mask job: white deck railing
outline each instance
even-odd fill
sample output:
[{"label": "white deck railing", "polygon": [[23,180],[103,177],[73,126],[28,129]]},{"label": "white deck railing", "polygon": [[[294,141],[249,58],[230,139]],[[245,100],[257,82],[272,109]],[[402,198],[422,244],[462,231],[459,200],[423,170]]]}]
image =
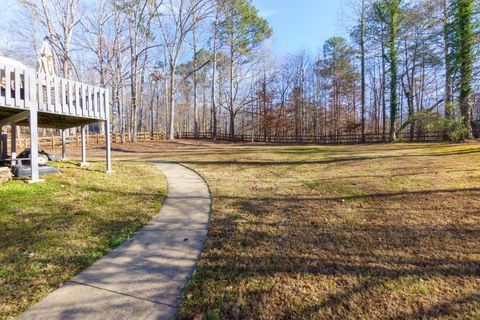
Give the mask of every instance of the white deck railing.
[{"label": "white deck railing", "polygon": [[105,89],[87,84],[39,73],[32,69],[11,65],[0,61],[0,107],[4,107],[20,109],[29,109],[33,107],[37,107],[39,112],[45,112],[49,113],[103,120],[107,119],[107,93]]}]

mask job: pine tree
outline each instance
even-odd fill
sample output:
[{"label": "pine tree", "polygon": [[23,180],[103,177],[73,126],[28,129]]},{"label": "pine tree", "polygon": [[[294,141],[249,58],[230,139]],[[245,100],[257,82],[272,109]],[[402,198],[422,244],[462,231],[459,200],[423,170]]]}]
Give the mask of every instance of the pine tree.
[{"label": "pine tree", "polygon": [[398,112],[398,97],[397,88],[398,66],[398,57],[397,40],[400,17],[400,8],[401,0],[388,0],[386,4],[388,12],[389,22],[389,34],[388,45],[389,51],[390,73],[390,141],[397,141],[396,132],[396,123]]},{"label": "pine tree", "polygon": [[460,111],[462,119],[463,130],[462,134],[464,139],[469,139],[473,138],[472,125],[472,89],[474,61],[473,49],[475,41],[475,36],[473,19],[475,4],[475,0],[456,0],[452,2],[453,29],[454,37],[453,60],[455,70],[458,74],[458,91]]}]

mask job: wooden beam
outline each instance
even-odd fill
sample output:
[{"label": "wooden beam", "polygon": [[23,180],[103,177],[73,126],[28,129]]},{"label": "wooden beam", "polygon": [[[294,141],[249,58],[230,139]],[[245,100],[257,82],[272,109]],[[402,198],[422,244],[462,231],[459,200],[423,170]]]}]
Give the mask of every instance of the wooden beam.
[{"label": "wooden beam", "polygon": [[17,123],[26,119],[29,118],[30,113],[29,111],[26,111],[19,113],[2,120],[0,120],[0,127],[2,127],[13,123]]}]

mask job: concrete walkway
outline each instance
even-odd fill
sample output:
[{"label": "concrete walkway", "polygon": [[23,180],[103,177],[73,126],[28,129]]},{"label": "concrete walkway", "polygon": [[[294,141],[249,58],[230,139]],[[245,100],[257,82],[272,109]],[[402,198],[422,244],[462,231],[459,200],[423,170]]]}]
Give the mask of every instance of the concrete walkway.
[{"label": "concrete walkway", "polygon": [[154,219],[134,237],[78,275],[21,315],[18,319],[103,319],[173,319],[180,300],[180,295],[195,267],[197,259],[203,249],[208,227],[211,203],[208,187],[199,175],[179,165],[178,164],[156,164],[164,173],[168,181],[168,196],[158,216]]}]

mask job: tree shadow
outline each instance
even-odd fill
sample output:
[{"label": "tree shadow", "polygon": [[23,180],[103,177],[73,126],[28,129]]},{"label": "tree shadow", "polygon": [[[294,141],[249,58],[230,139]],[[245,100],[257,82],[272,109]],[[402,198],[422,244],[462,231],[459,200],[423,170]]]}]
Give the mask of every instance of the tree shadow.
[{"label": "tree shadow", "polygon": [[[480,312],[479,294],[472,294],[470,290],[480,289],[480,263],[479,259],[480,225],[471,222],[480,217],[474,208],[461,207],[452,216],[429,207],[429,203],[435,202],[435,207],[445,207],[454,199],[479,199],[480,188],[446,189],[369,194],[356,196],[322,197],[310,197],[214,196],[215,207],[204,256],[189,293],[205,298],[195,305],[197,311],[206,313],[213,308],[219,308],[222,317],[240,319],[256,314],[278,319],[335,319],[357,318],[414,319],[463,316],[468,310]],[[366,201],[366,206],[356,207],[355,218],[345,220],[338,218],[346,213],[344,201],[360,199]],[[400,212],[418,200],[412,215],[413,221],[395,212],[384,218],[378,208],[390,206]],[[229,298],[209,290],[215,286],[240,288],[238,293]],[[303,281],[309,281],[313,287],[329,288],[307,294],[295,291],[296,286]],[[279,290],[296,292],[298,301],[278,301]],[[265,291],[258,292],[258,285],[250,289],[245,283],[259,283],[275,283],[261,287]],[[274,282],[282,279],[292,282],[291,289]],[[263,311],[264,303],[276,305],[276,310]],[[322,285],[323,281],[334,281],[333,288]],[[180,320],[189,318],[186,313],[179,315]],[[391,305],[388,309],[382,310],[383,305]],[[429,307],[435,300],[441,302]],[[229,208],[228,214],[221,208]],[[326,208],[316,212],[314,208]],[[208,293],[199,293],[205,289]]]}]

